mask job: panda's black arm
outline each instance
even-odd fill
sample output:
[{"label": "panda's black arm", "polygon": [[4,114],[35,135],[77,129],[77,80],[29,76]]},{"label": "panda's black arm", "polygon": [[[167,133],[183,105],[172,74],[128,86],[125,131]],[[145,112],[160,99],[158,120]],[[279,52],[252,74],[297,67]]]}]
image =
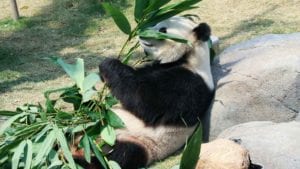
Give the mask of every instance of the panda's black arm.
[{"label": "panda's black arm", "polygon": [[111,91],[113,95],[117,97],[120,101],[122,96],[124,96],[124,93],[131,93],[135,86],[136,86],[135,77],[135,70],[131,67],[122,63],[117,59],[108,58],[101,62],[99,66],[100,76],[103,81],[107,84]]}]

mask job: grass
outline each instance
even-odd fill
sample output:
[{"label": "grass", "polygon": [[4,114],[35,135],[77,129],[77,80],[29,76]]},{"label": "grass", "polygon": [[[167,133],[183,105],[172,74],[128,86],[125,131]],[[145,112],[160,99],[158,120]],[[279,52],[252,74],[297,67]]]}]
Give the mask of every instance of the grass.
[{"label": "grass", "polygon": [[[78,57],[84,58],[89,71],[96,71],[98,65],[104,57],[116,56],[126,38],[115,26],[111,19],[104,15],[98,0],[40,0],[37,4],[37,0],[18,0],[18,3],[22,17],[17,23],[10,19],[10,12],[9,1],[0,2],[0,109],[9,109],[13,110],[15,107],[28,102],[37,102],[43,99],[42,92],[49,89],[70,84],[70,81],[58,67],[50,63],[45,57],[55,55],[61,56],[66,60],[71,61]],[[213,34],[219,37],[221,42],[220,47],[221,50],[233,44],[261,35],[271,33],[285,33],[300,32],[300,0],[291,1],[275,0],[271,1],[267,0],[255,0],[251,1],[243,0],[205,0],[200,3],[199,8],[189,12],[200,16],[201,21],[209,23],[213,29]],[[117,3],[133,23],[132,11],[133,11],[132,0],[109,0]],[[168,169],[177,163],[179,156],[175,156],[157,164],[152,168],[164,169]]]}]

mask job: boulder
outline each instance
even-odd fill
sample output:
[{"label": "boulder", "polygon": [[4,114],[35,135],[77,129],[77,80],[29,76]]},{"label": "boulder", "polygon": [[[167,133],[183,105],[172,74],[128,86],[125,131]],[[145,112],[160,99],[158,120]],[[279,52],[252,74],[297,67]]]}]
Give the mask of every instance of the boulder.
[{"label": "boulder", "polygon": [[247,150],[234,142],[227,139],[218,139],[208,143],[202,144],[201,150],[200,159],[198,162],[196,169],[248,169],[250,164],[249,158],[249,154]]},{"label": "boulder", "polygon": [[263,121],[265,122],[251,122],[237,125],[226,130],[221,133],[217,138],[222,138],[229,139],[237,141],[249,151],[252,163],[261,165],[265,169],[300,169],[300,150],[299,146],[300,142],[300,122],[292,121],[294,122],[281,123],[277,123],[269,122]]},{"label": "boulder", "polygon": [[252,121],[264,121],[285,122],[294,120],[299,112],[300,104],[300,42],[300,33],[280,35],[265,35],[230,47],[220,54],[213,64],[212,71],[217,88],[214,103],[211,112],[211,131],[210,138],[213,139],[222,131],[227,128],[242,123]]}]

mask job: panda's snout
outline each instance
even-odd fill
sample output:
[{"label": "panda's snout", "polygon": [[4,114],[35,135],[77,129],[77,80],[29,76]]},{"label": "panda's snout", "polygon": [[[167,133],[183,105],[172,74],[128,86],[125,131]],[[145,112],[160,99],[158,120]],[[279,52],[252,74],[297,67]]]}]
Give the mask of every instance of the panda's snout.
[{"label": "panda's snout", "polygon": [[152,47],[153,45],[154,47],[153,43],[150,42],[148,38],[148,40],[144,38],[141,38],[140,36],[139,41],[142,46]]}]

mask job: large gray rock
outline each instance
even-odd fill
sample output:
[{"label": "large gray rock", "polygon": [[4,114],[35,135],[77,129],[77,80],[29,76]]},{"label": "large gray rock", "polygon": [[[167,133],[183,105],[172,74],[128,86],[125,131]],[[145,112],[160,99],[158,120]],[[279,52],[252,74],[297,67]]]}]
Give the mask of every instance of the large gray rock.
[{"label": "large gray rock", "polygon": [[229,139],[236,140],[249,151],[252,163],[262,165],[266,169],[300,169],[300,122],[293,121],[295,122],[279,123],[278,124],[271,122],[251,122],[238,125],[230,128],[221,133],[217,138],[224,138]]},{"label": "large gray rock", "polygon": [[251,121],[265,121],[284,122],[294,120],[299,112],[300,105],[299,104],[300,100],[299,96],[300,86],[300,33],[283,35],[267,35],[250,40],[230,47],[220,54],[218,59],[213,66],[213,74],[217,85],[217,89],[215,98],[216,100],[212,108],[211,115],[211,139],[216,137],[223,130],[234,125]]}]

